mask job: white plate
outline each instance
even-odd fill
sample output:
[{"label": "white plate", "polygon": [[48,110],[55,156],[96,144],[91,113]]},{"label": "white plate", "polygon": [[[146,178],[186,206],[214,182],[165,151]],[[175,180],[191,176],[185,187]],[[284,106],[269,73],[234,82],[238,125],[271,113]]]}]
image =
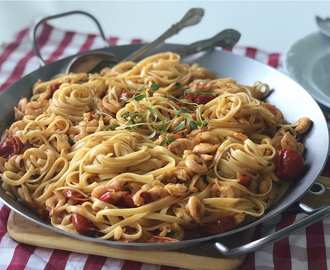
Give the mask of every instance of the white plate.
[{"label": "white plate", "polygon": [[305,37],[293,44],[287,53],[284,64],[289,76],[297,82],[309,92],[320,105],[325,112],[330,112],[330,38],[318,32],[316,32]]}]

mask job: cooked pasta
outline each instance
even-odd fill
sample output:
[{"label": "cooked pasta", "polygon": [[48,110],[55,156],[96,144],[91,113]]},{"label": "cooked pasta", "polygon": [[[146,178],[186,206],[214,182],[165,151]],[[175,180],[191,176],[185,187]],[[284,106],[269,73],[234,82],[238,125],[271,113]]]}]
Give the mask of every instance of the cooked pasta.
[{"label": "cooked pasta", "polygon": [[36,211],[54,226],[66,231],[104,239],[129,242],[168,242],[221,233],[234,229],[264,215],[265,211],[285,193],[291,181],[298,177],[302,167],[304,147],[300,140],[309,127],[311,121],[305,116],[292,123],[288,123],[279,109],[263,100],[270,92],[268,84],[257,82],[252,86],[241,85],[231,78],[219,78],[214,76],[211,71],[197,64],[181,64],[179,55],[168,52],[151,56],[138,63],[124,62],[112,68],[106,68],[98,74],[60,74],[48,81],[39,81],[33,86],[31,98],[22,98],[15,109],[15,120],[7,130],[0,148],[0,167],[2,186],[10,194]]}]

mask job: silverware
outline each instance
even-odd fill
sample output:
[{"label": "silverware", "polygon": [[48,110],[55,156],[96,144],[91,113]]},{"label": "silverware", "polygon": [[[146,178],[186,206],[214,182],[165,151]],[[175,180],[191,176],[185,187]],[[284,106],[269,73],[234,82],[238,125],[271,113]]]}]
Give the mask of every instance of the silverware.
[{"label": "silverware", "polygon": [[[161,35],[156,39],[152,42],[145,45],[125,58],[120,61],[134,61],[155,47],[168,38],[174,35],[179,33],[183,28],[194,25],[198,24],[201,20],[204,15],[204,10],[200,8],[193,8],[189,10],[179,22],[173,25]],[[94,61],[94,53],[90,52],[76,57],[71,61],[67,68],[67,72],[75,72],[73,73],[81,72],[81,67],[80,69],[81,64],[87,62]],[[116,55],[106,54],[105,55],[106,60],[112,64],[118,62]],[[99,57],[101,53],[97,52],[97,57]],[[95,68],[93,70],[95,73]]]},{"label": "silverware", "polygon": [[234,46],[239,40],[241,36],[240,32],[236,30],[232,29],[225,29],[214,36],[208,39],[202,40],[191,44],[186,47],[181,51],[177,52],[182,56],[202,51],[210,49],[216,47],[229,48]]},{"label": "silverware", "polygon": [[[186,45],[181,49],[175,52],[179,54],[179,55],[184,56],[195,53],[203,51],[217,47],[232,47],[239,41],[241,34],[237,30],[231,29],[226,29],[211,38],[195,42],[189,45]],[[113,66],[119,63],[118,59],[114,58],[114,54],[109,54],[105,52],[96,52],[92,54],[88,53],[83,57],[79,57],[79,61],[72,60],[75,64],[67,66],[71,69],[66,72],[76,72],[74,73],[85,72],[94,73],[98,72],[104,68]],[[128,57],[121,61],[129,61]]]},{"label": "silverware", "polygon": [[328,17],[324,19],[318,16],[315,17],[315,18],[318,26],[321,33],[329,37],[330,37],[330,18]]}]

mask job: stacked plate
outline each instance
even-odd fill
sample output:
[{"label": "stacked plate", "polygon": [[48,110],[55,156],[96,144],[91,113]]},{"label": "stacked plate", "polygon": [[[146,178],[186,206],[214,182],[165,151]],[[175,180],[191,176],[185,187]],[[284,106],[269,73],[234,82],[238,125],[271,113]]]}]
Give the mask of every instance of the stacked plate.
[{"label": "stacked plate", "polygon": [[299,40],[293,44],[287,53],[284,64],[289,76],[297,82],[311,94],[313,98],[317,101],[324,112],[330,115],[330,38],[319,32],[315,32]]}]

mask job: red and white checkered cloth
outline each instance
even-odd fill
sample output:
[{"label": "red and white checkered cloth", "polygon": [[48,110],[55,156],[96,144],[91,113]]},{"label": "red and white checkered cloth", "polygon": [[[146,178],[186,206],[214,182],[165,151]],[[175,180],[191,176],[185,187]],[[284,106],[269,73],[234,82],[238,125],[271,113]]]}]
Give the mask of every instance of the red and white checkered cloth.
[{"label": "red and white checkered cloth", "polygon": [[[141,269],[149,270],[154,269],[179,269],[176,267],[162,266],[117,259],[44,248],[18,243],[11,239],[7,231],[7,222],[10,210],[0,200],[0,269],[28,269],[32,270],[49,269]],[[330,268],[330,218],[327,218],[286,238],[247,255],[245,262],[237,269],[241,270],[260,269],[303,269],[320,270]],[[32,42],[29,38],[29,27],[18,32],[9,43],[2,44],[0,48],[0,92],[25,75],[39,68],[39,62],[32,48]],[[52,62],[64,57],[76,54],[76,53],[102,47],[102,39],[95,35],[62,31],[46,24],[41,29],[38,40],[41,53],[46,62]],[[231,52],[252,58],[282,71],[282,55],[278,53],[268,53],[255,48],[235,46]],[[304,214],[296,214],[290,215],[282,214],[256,227],[255,238],[274,232],[303,218]],[[129,44],[143,41],[138,39],[125,40],[115,37],[109,37],[111,45]],[[330,163],[324,171],[324,176],[330,176]]]}]

